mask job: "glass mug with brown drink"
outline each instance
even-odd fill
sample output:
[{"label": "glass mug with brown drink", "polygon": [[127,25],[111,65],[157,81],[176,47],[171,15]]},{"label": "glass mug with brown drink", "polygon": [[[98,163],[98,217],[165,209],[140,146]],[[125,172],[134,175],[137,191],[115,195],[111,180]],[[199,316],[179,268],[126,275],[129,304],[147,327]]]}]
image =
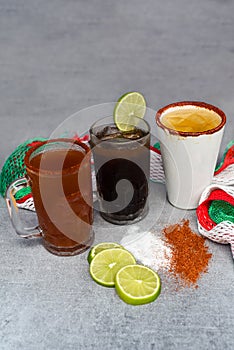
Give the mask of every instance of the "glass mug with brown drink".
[{"label": "glass mug with brown drink", "polygon": [[150,166],[150,127],[146,121],[137,117],[131,116],[128,124],[125,129],[129,131],[119,130],[115,124],[112,117],[106,117],[99,120],[90,127],[90,143],[93,155],[96,176],[97,190],[100,208],[99,210],[102,217],[106,220],[112,223],[122,225],[134,223],[144,218],[148,211],[148,186]]},{"label": "glass mug with brown drink", "polygon": [[202,102],[186,101],[182,102],[173,103],[162,108],[157,112],[156,117],[158,136],[160,143],[162,157],[166,181],[167,192],[169,201],[175,206],[182,209],[195,209],[198,205],[200,196],[205,188],[211,184],[226,121],[226,117],[223,111],[212,105]]},{"label": "glass mug with brown drink", "polygon": [[[18,180],[9,187],[7,193],[7,201],[14,227],[19,235],[25,238],[37,236],[41,236],[46,249],[55,255],[68,256],[78,254],[89,248],[93,241],[93,232],[92,228],[93,218],[92,191],[90,159],[90,150],[88,146],[83,143],[69,139],[55,139],[40,143],[31,148],[26,154],[25,159],[27,178]],[[22,224],[14,195],[18,189],[28,185],[28,182],[31,187],[36,213],[38,218],[39,226],[32,228],[25,228]]]}]

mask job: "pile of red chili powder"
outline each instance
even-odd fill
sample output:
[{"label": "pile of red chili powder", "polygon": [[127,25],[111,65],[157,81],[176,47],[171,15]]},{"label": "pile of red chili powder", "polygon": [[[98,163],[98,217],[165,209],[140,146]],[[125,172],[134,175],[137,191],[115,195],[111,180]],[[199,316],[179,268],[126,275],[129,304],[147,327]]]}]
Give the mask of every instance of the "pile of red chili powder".
[{"label": "pile of red chili powder", "polygon": [[197,289],[197,282],[202,273],[207,272],[208,268],[209,261],[213,255],[208,252],[208,248],[205,244],[205,239],[193,232],[189,226],[189,221],[187,220],[179,224],[172,225],[164,229],[163,232],[165,236],[165,242],[169,245],[171,249],[170,268],[169,272],[173,274],[176,278],[179,278],[183,285],[188,286],[195,286]]}]

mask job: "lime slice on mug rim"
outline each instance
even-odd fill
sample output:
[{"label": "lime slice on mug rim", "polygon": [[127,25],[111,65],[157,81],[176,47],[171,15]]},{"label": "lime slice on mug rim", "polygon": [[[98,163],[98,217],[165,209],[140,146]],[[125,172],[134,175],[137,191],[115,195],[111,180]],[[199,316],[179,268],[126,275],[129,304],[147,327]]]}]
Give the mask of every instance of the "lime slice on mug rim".
[{"label": "lime slice on mug rim", "polygon": [[128,92],[119,98],[115,106],[113,114],[114,118],[114,122],[120,131],[127,132],[133,130],[137,125],[137,118],[134,117],[143,118],[146,110],[146,102],[144,97],[141,93],[137,92]]}]

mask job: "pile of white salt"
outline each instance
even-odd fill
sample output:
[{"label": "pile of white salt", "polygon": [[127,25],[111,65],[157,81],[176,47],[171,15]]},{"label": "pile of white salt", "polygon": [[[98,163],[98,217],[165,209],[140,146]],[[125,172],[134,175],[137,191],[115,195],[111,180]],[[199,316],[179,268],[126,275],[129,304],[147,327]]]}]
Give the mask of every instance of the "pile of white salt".
[{"label": "pile of white salt", "polygon": [[159,235],[155,233],[146,231],[147,232],[137,232],[139,231],[137,227],[130,227],[127,232],[126,236],[123,237],[120,244],[126,249],[132,253],[136,260],[142,264],[151,268],[155,270],[155,271],[167,269],[170,267],[171,250]]}]

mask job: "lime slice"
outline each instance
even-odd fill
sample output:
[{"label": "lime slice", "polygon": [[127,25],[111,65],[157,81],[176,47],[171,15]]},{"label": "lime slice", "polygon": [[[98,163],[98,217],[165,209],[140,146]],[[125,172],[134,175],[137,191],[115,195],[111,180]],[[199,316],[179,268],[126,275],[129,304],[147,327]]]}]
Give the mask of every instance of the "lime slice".
[{"label": "lime slice", "polygon": [[102,251],[96,255],[93,259],[90,264],[90,274],[93,279],[98,283],[104,286],[109,287],[113,287],[115,284],[115,276],[118,271],[124,266],[129,265],[136,264],[135,258],[126,250],[119,248],[113,248],[107,249]]},{"label": "lime slice", "polygon": [[138,92],[129,92],[120,97],[120,98],[116,104],[114,110],[114,119],[115,123],[119,130],[124,131],[129,131],[133,130],[136,125],[136,119],[138,119],[133,117],[143,118],[145,114],[146,106],[146,102],[143,96],[143,95]]},{"label": "lime slice", "polygon": [[94,257],[96,255],[100,252],[106,249],[116,248],[120,248],[124,249],[121,245],[113,242],[104,242],[99,244],[98,244],[92,248],[91,249],[89,252],[87,259],[89,263],[90,264]]},{"label": "lime slice", "polygon": [[121,299],[127,303],[132,305],[136,305],[145,304],[153,301],[159,296],[161,288],[160,278],[157,273],[147,267],[140,265],[130,265],[124,267],[118,271],[116,275],[115,286],[117,292]]}]

